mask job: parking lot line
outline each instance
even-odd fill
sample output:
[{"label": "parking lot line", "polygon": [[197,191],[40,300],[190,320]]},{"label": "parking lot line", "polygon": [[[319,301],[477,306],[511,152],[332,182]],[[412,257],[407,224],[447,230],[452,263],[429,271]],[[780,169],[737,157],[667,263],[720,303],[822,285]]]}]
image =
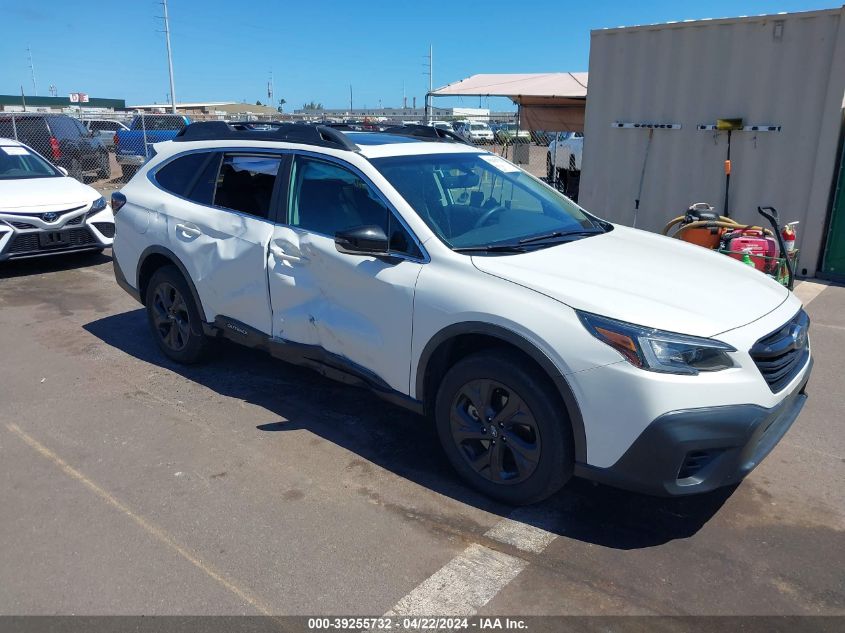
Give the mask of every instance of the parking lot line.
[{"label": "parking lot line", "polygon": [[[472,616],[529,565],[526,560],[474,543],[403,597],[385,616],[425,615]],[[558,536],[540,526],[549,525],[554,518],[550,512],[533,508],[519,508],[488,530],[483,536],[534,554],[540,554]]]},{"label": "parking lot line", "polygon": [[151,536],[174,551],[180,556],[248,604],[264,615],[273,615],[272,611],[259,600],[233,583],[212,567],[195,556],[177,543],[163,530],[135,512],[100,486],[71,466],[54,452],[12,423],[6,424],[6,428],[18,437],[43,457],[47,459],[60,468],[65,474],[81,483],[106,503],[127,516]]},{"label": "parking lot line", "polygon": [[530,508],[520,508],[511,513],[510,516],[500,521],[485,533],[486,537],[511,545],[524,551],[539,554],[558,536],[540,526],[545,525],[549,526],[554,518],[551,512]]},{"label": "parking lot line", "polygon": [[472,616],[527,566],[527,561],[474,543],[425,580],[397,603],[385,616]]}]

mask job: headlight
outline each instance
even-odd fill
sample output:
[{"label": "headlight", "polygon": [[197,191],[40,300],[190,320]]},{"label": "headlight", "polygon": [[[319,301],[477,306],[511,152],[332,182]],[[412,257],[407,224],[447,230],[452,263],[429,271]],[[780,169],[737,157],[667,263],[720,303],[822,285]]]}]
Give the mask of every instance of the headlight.
[{"label": "headlight", "polygon": [[100,197],[93,202],[91,208],[89,212],[98,212],[103,210],[107,207],[107,202],[104,197]]},{"label": "headlight", "polygon": [[625,359],[636,367],[650,371],[679,374],[696,375],[700,372],[717,371],[735,366],[727,353],[737,351],[732,346],[712,339],[689,336],[644,327],[585,312],[578,311],[579,318],[589,332],[598,339],[620,352]]}]

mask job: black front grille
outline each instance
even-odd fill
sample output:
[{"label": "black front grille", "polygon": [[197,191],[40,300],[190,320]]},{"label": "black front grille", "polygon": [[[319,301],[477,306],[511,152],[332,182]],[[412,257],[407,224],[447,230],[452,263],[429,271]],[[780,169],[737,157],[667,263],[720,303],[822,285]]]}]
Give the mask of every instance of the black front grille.
[{"label": "black front grille", "polygon": [[750,354],[755,363],[772,391],[776,393],[785,387],[805,365],[809,356],[809,338],[808,334],[810,321],[806,312],[802,309],[786,324],[774,332],[759,340],[750,350]]},{"label": "black front grille", "polygon": [[68,226],[77,225],[81,224],[84,218],[84,214],[68,221],[65,226]]},{"label": "black front grille", "polygon": [[113,223],[103,222],[94,222],[94,226],[104,237],[109,238],[113,238],[115,231],[115,226]]},{"label": "black front grille", "polygon": [[[21,254],[26,253],[49,252],[53,250],[61,250],[61,248],[41,248],[39,238],[39,233],[15,234],[6,252],[9,254]],[[76,228],[67,231],[65,236],[68,243],[64,248],[74,248],[94,244],[98,242],[89,229],[85,228]]]},{"label": "black front grille", "polygon": [[37,228],[33,225],[28,223],[15,221],[9,221],[9,225],[10,224],[16,228],[21,229],[34,229]]},{"label": "black front grille", "polygon": [[69,241],[72,246],[80,246],[98,243],[91,232],[86,228],[80,228],[78,229],[73,229],[69,231]]},{"label": "black front grille", "polygon": [[19,235],[13,237],[13,239],[7,250],[8,253],[20,253],[34,251],[38,251],[40,247],[38,235],[36,232],[31,234]]}]

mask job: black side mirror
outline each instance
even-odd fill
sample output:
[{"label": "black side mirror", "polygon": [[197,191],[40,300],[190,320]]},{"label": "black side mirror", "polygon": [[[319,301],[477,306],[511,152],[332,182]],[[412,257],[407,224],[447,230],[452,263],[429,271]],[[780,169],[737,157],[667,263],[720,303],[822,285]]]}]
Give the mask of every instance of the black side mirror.
[{"label": "black side mirror", "polygon": [[359,255],[384,256],[388,255],[389,246],[388,239],[384,231],[380,226],[368,225],[353,228],[335,233],[335,244],[338,251],[342,253]]}]

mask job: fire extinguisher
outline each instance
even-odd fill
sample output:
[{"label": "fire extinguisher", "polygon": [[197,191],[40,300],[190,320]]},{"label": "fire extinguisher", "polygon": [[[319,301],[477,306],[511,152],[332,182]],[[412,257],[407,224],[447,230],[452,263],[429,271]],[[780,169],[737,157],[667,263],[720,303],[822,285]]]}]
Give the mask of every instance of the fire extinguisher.
[{"label": "fire extinguisher", "polygon": [[781,231],[781,235],[783,239],[784,245],[787,252],[792,252],[795,248],[796,233],[794,226],[800,223],[796,221],[784,225]]}]

